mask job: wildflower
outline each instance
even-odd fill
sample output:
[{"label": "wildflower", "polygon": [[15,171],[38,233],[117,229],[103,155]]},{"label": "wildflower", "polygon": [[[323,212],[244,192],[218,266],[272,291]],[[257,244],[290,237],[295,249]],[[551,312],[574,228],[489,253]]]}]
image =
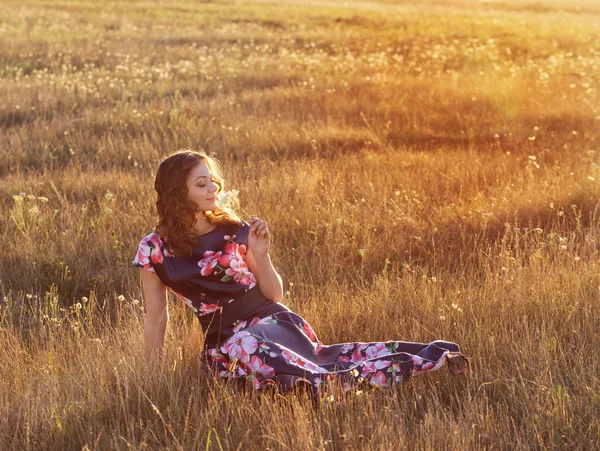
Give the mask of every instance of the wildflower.
[{"label": "wildflower", "polygon": [[226,207],[229,203],[237,199],[238,197],[239,192],[236,190],[232,190],[222,193],[221,192],[218,196],[217,203],[218,207],[222,209],[222,208]]},{"label": "wildflower", "polygon": [[38,199],[39,201],[44,203],[48,202],[48,198],[44,197],[45,196],[42,196],[38,197]]},{"label": "wildflower", "polygon": [[104,196],[105,200],[110,201],[115,197],[110,193],[106,193]]},{"label": "wildflower", "polygon": [[119,295],[117,299],[122,302],[125,301],[125,297],[123,295]]},{"label": "wildflower", "polygon": [[358,249],[358,251],[361,257],[364,258],[367,252],[367,249]]}]

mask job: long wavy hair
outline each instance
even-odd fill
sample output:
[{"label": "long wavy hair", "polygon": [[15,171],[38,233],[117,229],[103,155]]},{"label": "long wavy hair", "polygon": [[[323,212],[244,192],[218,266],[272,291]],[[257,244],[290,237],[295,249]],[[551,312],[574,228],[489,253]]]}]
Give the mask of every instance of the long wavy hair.
[{"label": "long wavy hair", "polygon": [[[155,181],[156,201],[156,207],[158,215],[158,222],[156,229],[170,252],[175,256],[192,255],[192,243],[197,239],[197,235],[192,231],[196,221],[197,205],[188,199],[187,180],[191,170],[203,161],[210,171],[214,182],[218,187],[216,197],[224,191],[225,183],[218,162],[204,152],[188,150],[182,150],[172,154],[161,161],[158,168]],[[227,206],[210,211],[203,211],[204,216],[210,223],[219,224],[243,224],[242,220],[234,210],[235,206]]]}]

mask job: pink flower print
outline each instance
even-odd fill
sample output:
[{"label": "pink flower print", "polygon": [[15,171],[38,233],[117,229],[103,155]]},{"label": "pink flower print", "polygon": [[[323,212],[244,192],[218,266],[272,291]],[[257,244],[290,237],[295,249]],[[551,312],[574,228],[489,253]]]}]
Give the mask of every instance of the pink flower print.
[{"label": "pink flower print", "polygon": [[246,253],[246,245],[233,242],[232,243],[228,243],[225,247],[225,252],[234,256],[238,259],[243,259]]},{"label": "pink flower print", "polygon": [[351,360],[349,356],[340,355],[337,360],[341,362],[350,362]]},{"label": "pink flower print", "polygon": [[229,363],[227,359],[223,355],[218,352],[216,348],[210,348],[208,352],[210,359],[215,362],[221,363],[225,368],[229,368]]},{"label": "pink flower print", "polygon": [[222,252],[215,253],[214,251],[207,251],[203,254],[204,258],[198,262],[198,265],[201,269],[201,273],[203,276],[207,276],[211,274],[214,268],[218,263],[219,259],[221,256]]},{"label": "pink flower print", "polygon": [[230,263],[230,267],[226,270],[225,274],[232,277],[234,281],[243,285],[248,285],[251,290],[256,284],[256,280],[254,276],[248,269],[248,268],[243,260],[241,261],[232,259]]},{"label": "pink flower print", "polygon": [[274,352],[268,350],[270,350],[270,346],[269,346],[264,342],[263,341],[260,345],[259,351],[262,352],[264,352],[268,354],[272,357],[276,357],[278,355]]},{"label": "pink flower print", "polygon": [[275,321],[273,318],[273,315],[269,315],[263,318],[257,317],[253,318],[249,325],[247,326],[249,327],[253,326],[257,324],[268,324]]},{"label": "pink flower print", "polygon": [[163,262],[163,254],[161,250],[162,242],[159,237],[156,233],[153,233],[148,236],[150,242],[152,246],[151,255],[150,253],[151,261],[156,264]]},{"label": "pink flower print", "polygon": [[349,351],[354,347],[354,344],[352,343],[346,343],[342,348],[340,352],[343,354],[345,354]]},{"label": "pink flower print", "polygon": [[233,377],[237,378],[238,377],[242,377],[250,375],[250,372],[245,363],[240,361],[235,367],[235,373]]},{"label": "pink flower print", "polygon": [[422,370],[431,370],[435,366],[434,362],[425,362],[421,367]]},{"label": "pink flower print", "polygon": [[364,377],[369,374],[388,367],[390,366],[391,362],[386,360],[371,360],[373,361],[368,361],[363,364],[363,370],[361,376]]},{"label": "pink flower print", "polygon": [[289,350],[285,349],[282,352],[282,356],[290,363],[295,365],[306,369],[312,371],[319,373],[327,373],[328,371],[322,368],[311,362],[299,355]]},{"label": "pink flower print", "polygon": [[143,269],[153,273],[155,273],[155,269],[151,267],[150,262],[151,249],[145,239],[140,242],[136,256],[133,262],[134,264],[138,264],[143,265]]},{"label": "pink flower print", "polygon": [[225,247],[225,252],[230,255],[237,259],[241,259],[240,246],[238,243],[228,243]]},{"label": "pink flower print", "polygon": [[396,362],[393,362],[391,365],[392,368],[395,373],[402,373],[402,369],[400,363]]},{"label": "pink flower print", "polygon": [[315,354],[319,354],[319,353],[325,346],[321,343],[319,342],[315,348],[314,351]]},{"label": "pink flower print", "polygon": [[251,373],[258,376],[262,378],[268,378],[274,376],[275,372],[273,368],[265,364],[258,356],[253,356],[247,364],[247,368],[251,371]]},{"label": "pink flower print", "polygon": [[250,358],[249,356],[257,350],[258,346],[257,340],[247,331],[239,331],[229,338],[222,347],[222,351],[228,354],[232,358],[237,358],[243,362],[248,362]]},{"label": "pink flower print", "polygon": [[176,295],[181,300],[190,308],[195,312],[199,311],[198,310],[197,308],[193,306],[192,301],[181,294],[173,291]]},{"label": "pink flower print", "polygon": [[368,344],[360,344],[359,346],[358,344],[354,352],[352,353],[351,360],[352,363],[359,363],[365,360],[365,356],[364,358],[361,352],[369,346]]},{"label": "pink flower print", "polygon": [[226,253],[219,258],[218,263],[220,266],[224,267],[228,267],[233,257],[231,254],[228,254]]},{"label": "pink flower print", "polygon": [[414,365],[418,366],[423,365],[423,359],[419,356],[416,355],[412,355],[411,358]]},{"label": "pink flower print", "polygon": [[388,348],[386,348],[384,343],[377,343],[370,346],[366,349],[365,354],[367,359],[370,359],[383,356],[391,354]]},{"label": "pink flower print", "polygon": [[308,324],[305,320],[303,330],[304,328],[304,333],[308,336],[311,341],[312,342],[316,342],[317,340],[316,336],[313,330],[309,324]]},{"label": "pink flower print", "polygon": [[254,390],[257,391],[261,388],[261,384],[258,378],[254,377],[255,376],[250,376],[249,379],[253,385]]},{"label": "pink flower print", "polygon": [[286,349],[285,348],[282,352],[282,356],[290,363],[295,364],[297,364],[298,359],[298,355]]},{"label": "pink flower print", "polygon": [[214,304],[210,304],[200,303],[199,310],[200,314],[197,316],[201,316],[212,313],[220,309],[220,307]]},{"label": "pink flower print", "polygon": [[224,235],[224,240],[227,241],[233,240],[236,236],[235,234],[233,235]]},{"label": "pink flower print", "polygon": [[390,385],[387,383],[387,379],[386,376],[382,371],[378,371],[375,375],[371,376],[370,381],[371,384],[383,387],[387,387]]},{"label": "pink flower print", "polygon": [[246,321],[238,321],[233,328],[233,332],[237,332],[245,327],[247,323]]},{"label": "pink flower print", "polygon": [[445,353],[442,358],[441,358],[436,362],[426,362],[422,364],[420,368],[416,367],[413,369],[412,373],[415,375],[430,371],[434,371],[438,369],[445,363],[446,355]]}]

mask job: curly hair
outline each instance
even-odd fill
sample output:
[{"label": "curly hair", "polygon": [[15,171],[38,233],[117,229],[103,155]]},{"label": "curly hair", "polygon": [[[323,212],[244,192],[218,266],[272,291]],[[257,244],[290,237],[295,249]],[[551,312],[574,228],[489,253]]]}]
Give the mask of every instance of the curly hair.
[{"label": "curly hair", "polygon": [[[197,239],[197,235],[192,231],[196,221],[197,206],[188,197],[187,180],[191,170],[203,161],[212,173],[213,181],[218,187],[216,197],[223,191],[225,186],[223,177],[218,162],[204,152],[188,150],[181,150],[170,155],[161,161],[158,168],[155,181],[156,201],[156,208],[158,215],[158,222],[156,229],[162,238],[170,253],[176,256],[191,255],[192,251],[192,243]],[[210,211],[204,211],[203,213],[208,222],[216,224],[243,224],[242,220],[230,205]]]}]

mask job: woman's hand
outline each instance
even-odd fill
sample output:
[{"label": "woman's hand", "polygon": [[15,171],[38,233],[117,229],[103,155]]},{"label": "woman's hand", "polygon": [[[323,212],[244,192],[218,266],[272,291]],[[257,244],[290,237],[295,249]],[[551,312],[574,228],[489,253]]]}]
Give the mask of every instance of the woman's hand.
[{"label": "woman's hand", "polygon": [[269,253],[271,236],[268,228],[268,224],[256,217],[251,217],[249,222],[250,228],[248,239],[248,249],[246,255],[246,260],[249,270],[255,276],[260,292],[268,299],[274,302],[280,302],[283,297],[283,286],[281,277],[274,268]]},{"label": "woman's hand", "polygon": [[248,245],[255,259],[263,259],[267,257],[269,253],[271,237],[267,222],[263,221],[256,217],[251,217],[249,222],[250,228],[248,240]]}]

